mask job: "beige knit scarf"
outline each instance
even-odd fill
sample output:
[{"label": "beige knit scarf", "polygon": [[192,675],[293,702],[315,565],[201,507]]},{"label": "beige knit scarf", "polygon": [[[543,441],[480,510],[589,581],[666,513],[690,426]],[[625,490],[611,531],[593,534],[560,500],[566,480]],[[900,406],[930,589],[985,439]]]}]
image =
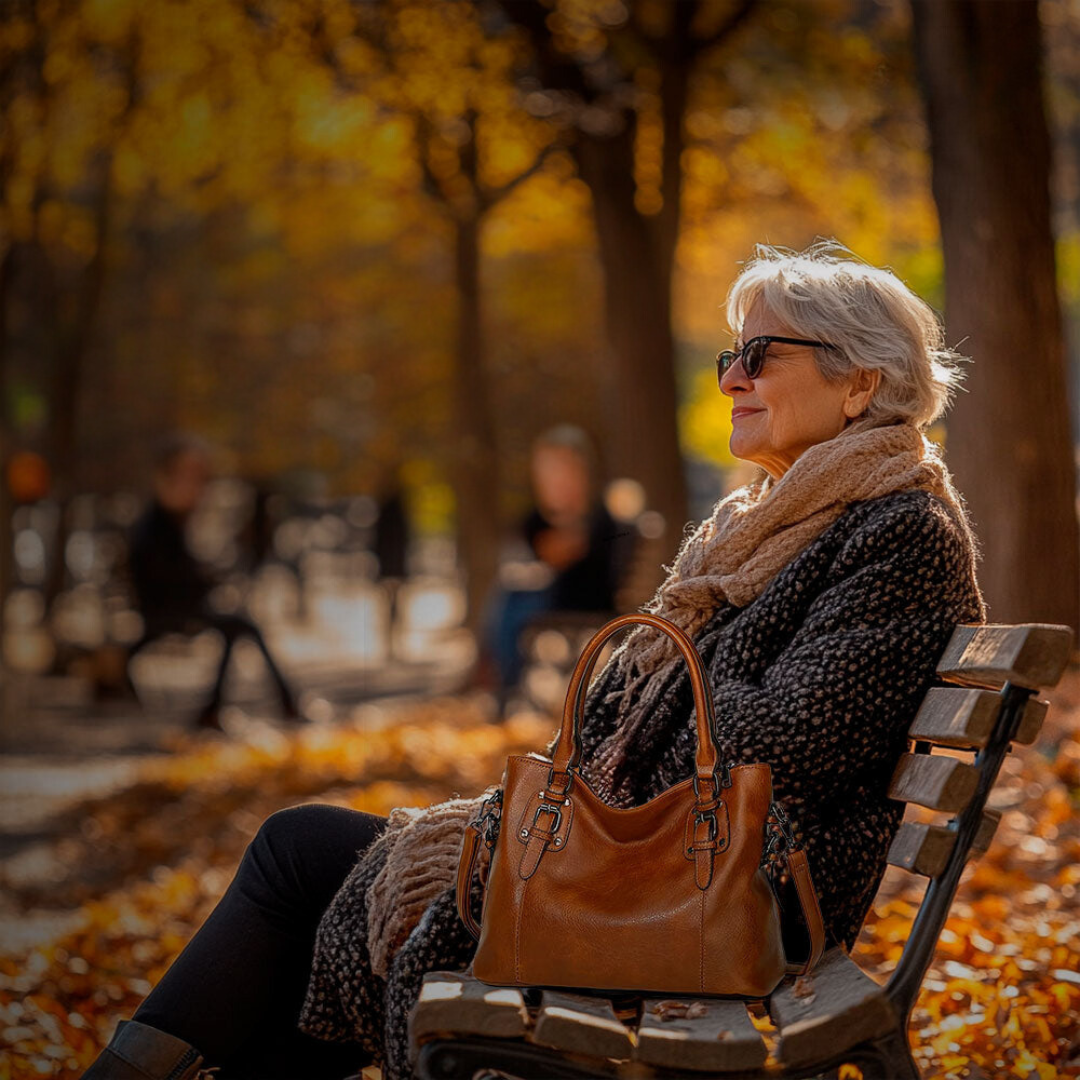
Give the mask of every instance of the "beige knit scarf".
[{"label": "beige knit scarf", "polygon": [[[936,444],[907,422],[877,427],[856,421],[834,438],[809,447],[777,481],[771,475],[740,488],[716,503],[713,513],[685,538],[663,584],[643,610],[672,620],[693,639],[722,604],[744,607],[762,593],[772,579],[854,502],[914,488],[930,491],[950,505],[976,560],[981,556],[961,495],[956,490]],[[368,891],[368,940],[373,969],[384,976],[389,958],[407,936],[428,904],[453,883],[465,825],[475,817],[484,796],[453,800],[422,810],[397,808],[391,812],[387,833],[388,861]],[[653,705],[682,659],[670,638],[649,626],[638,626],[629,632],[609,660],[623,677],[619,697],[620,726],[598,747],[589,768],[589,784],[612,805],[627,805],[627,795],[614,790],[613,777],[636,733],[653,713]]]},{"label": "beige knit scarf", "polygon": [[386,977],[390,959],[420,919],[428,905],[455,880],[465,826],[476,817],[479,805],[498,785],[491,785],[481,797],[454,799],[425,808],[394,807],[389,814],[387,827],[379,841],[388,848],[387,860],[366,893],[368,938],[371,967],[375,974]]}]

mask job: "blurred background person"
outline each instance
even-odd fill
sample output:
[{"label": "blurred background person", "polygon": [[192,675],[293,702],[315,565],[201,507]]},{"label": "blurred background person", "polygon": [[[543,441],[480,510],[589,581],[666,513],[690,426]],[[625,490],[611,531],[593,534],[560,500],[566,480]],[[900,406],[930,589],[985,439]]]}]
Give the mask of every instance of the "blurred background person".
[{"label": "blurred background person", "polygon": [[194,634],[211,627],[223,636],[223,647],[210,698],[196,718],[196,727],[222,730],[220,715],[223,687],[234,643],[243,636],[251,638],[262,652],[280,700],[283,717],[289,721],[303,720],[292,692],[257,625],[244,615],[219,612],[210,604],[210,594],[218,582],[206,567],[195,558],[188,547],[186,532],[191,518],[201,502],[212,471],[208,446],[195,436],[180,432],[164,439],[154,460],[153,495],[149,506],[132,528],[129,559],[132,581],[145,631],[129,653],[128,664],[145,645],[167,633]]},{"label": "blurred background person", "polygon": [[386,591],[388,604],[387,639],[387,655],[393,657],[395,649],[395,632],[400,616],[398,594],[407,574],[407,558],[410,541],[410,530],[403,483],[398,471],[394,470],[387,474],[377,494],[378,512],[373,531],[372,550],[378,561],[377,580]]},{"label": "blurred background person", "polygon": [[488,597],[484,618],[484,634],[476,683],[495,692],[501,717],[509,694],[521,678],[524,660],[520,647],[521,632],[536,616],[549,612],[593,612],[609,617],[615,615],[617,590],[627,568],[633,534],[613,518],[600,495],[596,452],[586,432],[573,424],[557,424],[536,438],[531,449],[530,474],[534,505],[517,527],[516,538],[525,544],[534,564],[512,567]]}]

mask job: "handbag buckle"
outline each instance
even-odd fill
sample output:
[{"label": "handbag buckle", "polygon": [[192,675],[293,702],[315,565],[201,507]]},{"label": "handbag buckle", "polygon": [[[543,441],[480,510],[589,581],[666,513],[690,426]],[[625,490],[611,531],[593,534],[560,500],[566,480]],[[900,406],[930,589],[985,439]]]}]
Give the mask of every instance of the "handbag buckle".
[{"label": "handbag buckle", "polygon": [[709,828],[709,834],[707,838],[707,842],[711,842],[716,839],[718,832],[718,823],[715,809],[701,810],[696,806],[693,811],[695,819],[695,826],[708,820]]},{"label": "handbag buckle", "polygon": [[[733,783],[729,764],[720,763],[711,775],[713,783],[713,798],[718,798],[721,790],[731,787]],[[699,801],[703,801],[699,784],[699,778],[696,771],[693,777],[693,786],[695,794]]]},{"label": "handbag buckle", "polygon": [[553,834],[557,832],[561,824],[562,818],[562,811],[560,806],[547,802],[541,802],[534,814],[533,820],[530,826],[530,831],[536,827],[540,814],[546,811],[554,815],[554,821],[551,826],[549,831]]}]

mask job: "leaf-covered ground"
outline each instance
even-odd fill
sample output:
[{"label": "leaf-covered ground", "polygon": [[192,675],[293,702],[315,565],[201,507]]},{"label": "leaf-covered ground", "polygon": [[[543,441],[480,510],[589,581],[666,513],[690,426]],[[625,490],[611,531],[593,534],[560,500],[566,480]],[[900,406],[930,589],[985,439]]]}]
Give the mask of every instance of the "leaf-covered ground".
[{"label": "leaf-covered ground", "polygon": [[[477,708],[457,698],[439,698],[393,708],[378,725],[312,728],[288,733],[257,727],[240,741],[181,739],[173,755],[144,765],[138,784],[70,811],[54,844],[59,868],[45,884],[3,882],[24,911],[79,910],[75,925],[29,952],[0,959],[0,1078],[78,1077],[107,1040],[118,1019],[129,1016],[223,893],[246,844],[268,814],[281,807],[317,799],[385,815],[393,806],[418,806],[456,795],[473,795],[500,776],[507,753],[541,749],[555,728],[551,719],[521,714],[502,726],[487,724]],[[1005,811],[990,853],[967,869],[910,1027],[911,1042],[926,1077],[1018,1077],[1039,1080],[1080,1075],[1080,674],[1073,670],[1052,694],[1049,720],[1036,747],[1016,748],[1006,762],[992,803]],[[853,954],[864,969],[882,981],[896,964],[921,897],[923,883],[891,869]]]}]

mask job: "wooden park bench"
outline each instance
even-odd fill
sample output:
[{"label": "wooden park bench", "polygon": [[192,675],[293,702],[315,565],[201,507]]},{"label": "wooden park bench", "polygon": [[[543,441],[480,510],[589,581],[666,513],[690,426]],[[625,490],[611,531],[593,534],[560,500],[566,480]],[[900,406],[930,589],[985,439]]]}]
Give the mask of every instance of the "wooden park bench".
[{"label": "wooden park bench", "polygon": [[[867,976],[840,946],[827,951],[810,977],[787,978],[767,1000],[605,994],[600,992],[495,987],[478,981],[467,971],[428,973],[409,1021],[411,1045],[421,1080],[690,1077],[813,1077],[852,1063],[870,1080],[918,1080],[920,1073],[908,1046],[909,1017],[935,950],[966,862],[989,847],[1001,813],[985,807],[1011,743],[1032,744],[1036,739],[1049,704],[1037,692],[1056,686],[1071,657],[1074,634],[1070,627],[1044,624],[960,625],[956,628],[937,669],[941,681],[956,685],[931,687],[908,733],[914,744],[898,764],[889,787],[889,797],[953,816],[944,824],[904,821],[892,844],[887,861],[930,880],[901,957],[884,986]],[[749,1013],[764,1019],[766,1011],[777,1031],[771,1053]]]}]

